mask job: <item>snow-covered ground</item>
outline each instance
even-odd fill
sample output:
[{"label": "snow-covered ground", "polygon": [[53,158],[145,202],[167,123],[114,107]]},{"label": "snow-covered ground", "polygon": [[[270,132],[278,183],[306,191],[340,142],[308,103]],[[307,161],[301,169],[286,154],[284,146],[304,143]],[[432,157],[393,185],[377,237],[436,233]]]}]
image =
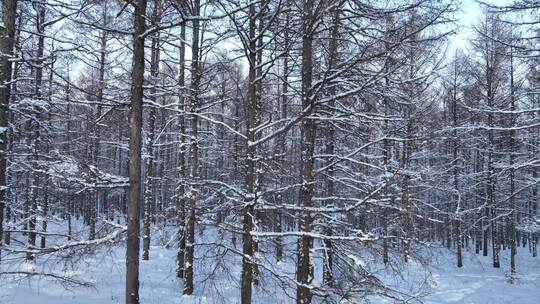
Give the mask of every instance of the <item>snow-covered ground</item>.
[{"label": "snow-covered ground", "polygon": [[[465,251],[464,267],[459,269],[454,266],[455,260],[453,253],[445,249],[433,248],[429,252],[432,267],[426,268],[414,262],[400,270],[401,277],[397,278],[383,273],[383,277],[388,283],[412,295],[409,303],[419,303],[502,304],[506,303],[529,304],[540,304],[540,258],[532,258],[526,248],[520,248],[518,254],[518,273],[512,284],[508,278],[509,264],[508,250],[503,253],[501,259],[502,267],[498,269],[491,268],[491,257],[478,256]],[[55,269],[44,269],[52,272],[64,271],[92,283],[93,287],[65,287],[46,278],[38,278],[14,280],[14,277],[0,277],[0,304],[25,304],[42,303],[69,304],[124,303],[124,290],[125,248],[120,244],[87,256],[71,268],[60,270],[58,264]],[[175,277],[175,248],[168,249],[157,245],[152,247],[150,261],[141,261],[141,284],[140,289],[141,303],[149,304],[188,303],[238,303],[239,290],[238,281],[240,269],[240,260],[232,258],[221,264],[204,265],[204,276],[198,275],[197,280],[201,282],[196,290],[197,296],[186,298],[181,295],[181,282]],[[254,303],[294,303],[292,299],[284,296],[282,290],[266,281],[255,289]],[[205,260],[211,259],[215,254],[215,260],[219,260],[219,253],[200,246],[198,256],[206,255]],[[361,303],[392,303],[392,301],[373,298]],[[42,265],[50,265],[52,261],[38,261],[38,268]],[[220,278],[217,280],[205,280],[205,276]],[[290,268],[290,265],[276,265],[276,267]],[[203,266],[199,262],[196,271]],[[282,269],[289,272],[293,269]]]},{"label": "snow-covered ground", "polygon": [[518,252],[517,275],[511,280],[509,274],[510,263],[509,250],[504,251],[501,256],[501,268],[497,269],[493,268],[491,256],[486,257],[469,253],[465,254],[464,266],[460,268],[454,267],[455,259],[453,255],[443,254],[439,255],[432,269],[431,281],[432,293],[425,299],[424,303],[450,303],[473,304],[477,303],[488,304],[506,303],[511,304],[540,304],[540,258],[532,258],[527,248],[520,248]]}]

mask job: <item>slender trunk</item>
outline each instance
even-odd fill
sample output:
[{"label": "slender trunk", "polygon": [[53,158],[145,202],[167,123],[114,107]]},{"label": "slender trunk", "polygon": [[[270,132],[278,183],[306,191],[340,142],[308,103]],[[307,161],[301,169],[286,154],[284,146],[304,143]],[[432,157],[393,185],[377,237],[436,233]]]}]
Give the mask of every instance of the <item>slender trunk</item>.
[{"label": "slender trunk", "polygon": [[[10,223],[12,219],[12,215],[11,208],[12,207],[8,206],[6,208],[6,213],[5,217],[8,228],[9,230],[9,223]],[[10,245],[11,241],[11,233],[9,232],[5,232],[4,235],[4,244],[6,245]],[[16,203],[16,198],[15,201]]]},{"label": "slender trunk", "polygon": [[153,176],[154,164],[153,160],[154,154],[153,143],[154,145],[154,127],[156,115],[155,114],[155,109],[152,107],[150,110],[149,118],[149,122],[148,149],[147,147],[148,157],[147,164],[146,168],[144,200],[143,209],[143,249],[142,260],[149,260],[151,221],[151,215],[150,204],[154,201],[153,194]]},{"label": "slender trunk", "polygon": [[[35,246],[36,244],[36,218],[37,214],[38,190],[37,192],[38,185],[37,178],[37,174],[33,174],[34,176],[32,179],[31,202],[30,202],[28,222],[28,251],[25,258],[29,261],[35,260],[35,254],[34,252],[36,248]],[[35,148],[32,149],[35,151]]]},{"label": "slender trunk", "polygon": [[[65,96],[67,104],[66,108],[66,112],[67,120],[65,126],[65,130],[66,142],[69,143],[71,142],[71,118],[70,113],[71,115],[70,96],[70,85],[69,72],[65,89]],[[72,218],[75,212],[74,204],[73,199],[74,194],[68,194],[67,204],[65,207],[67,211],[67,239],[69,242],[72,238]],[[67,155],[70,156],[69,145],[64,148]],[[68,73],[69,71],[69,64],[68,66]]]},{"label": "slender trunk", "polygon": [[72,215],[74,211],[74,209],[73,194],[70,194],[68,199],[68,203],[67,207],[68,213],[67,217],[68,221],[68,228],[67,239],[69,242],[72,238]]},{"label": "slender trunk", "polygon": [[[513,129],[509,134],[510,138],[510,157],[509,161],[510,173],[510,209],[511,215],[509,232],[510,236],[511,256],[511,273],[515,275],[516,269],[517,240],[516,226],[517,224],[517,214],[515,198],[515,172],[514,168],[515,158],[515,141],[516,133]],[[511,112],[515,111],[515,97],[514,74],[513,47],[511,47],[510,56],[510,79],[511,99],[510,110]],[[515,120],[514,114],[510,114],[510,128],[514,128]]]},{"label": "slender trunk", "polygon": [[[39,160],[39,156],[40,133],[38,124],[34,126],[30,125],[32,153],[33,162],[31,176],[32,174],[31,183],[32,181],[31,192],[31,202],[29,207],[28,242],[28,247],[29,251],[26,256],[27,260],[35,260],[35,254],[31,252],[35,250],[36,236],[37,213],[38,207],[38,183],[41,175],[34,171]],[[35,6],[36,10],[36,25],[38,36],[38,42],[36,55],[37,59],[36,66],[34,94],[36,99],[41,99],[42,95],[43,66],[44,44],[45,3],[40,3]]]},{"label": "slender trunk", "polygon": [[143,117],[143,95],[144,73],[144,36],[142,36],[146,29],[145,21],[147,0],[134,0],[133,5],[135,6],[134,17],[133,58],[130,120],[129,135],[129,183],[127,209],[127,238],[126,261],[126,287],[125,294],[126,304],[139,304],[139,286],[140,220],[141,187],[141,156]]},{"label": "slender trunk", "polygon": [[249,9],[249,44],[248,57],[249,55],[248,85],[246,117],[246,132],[247,136],[246,145],[245,186],[247,196],[247,200],[242,210],[243,216],[243,249],[242,266],[241,289],[241,304],[250,304],[252,300],[252,290],[254,263],[254,242],[252,232],[254,227],[255,217],[255,206],[257,198],[255,193],[256,185],[256,147],[250,144],[255,141],[255,134],[252,129],[257,126],[257,107],[256,70],[256,62],[257,58],[255,34],[256,30],[256,3],[251,3]]},{"label": "slender trunk", "polygon": [[[193,278],[194,274],[193,268],[194,260],[195,224],[196,219],[195,216],[196,200],[197,198],[195,186],[199,177],[198,140],[198,115],[191,115],[190,163],[190,188],[188,192],[187,199],[185,237],[186,241],[185,248],[184,277],[184,285],[183,294],[188,295],[193,294],[194,288]],[[192,46],[191,79],[190,112],[195,113],[198,111],[199,85],[200,84],[201,72],[199,64],[200,23],[199,19],[194,19],[192,23],[193,27],[192,38]],[[200,12],[200,0],[193,0],[193,12],[194,16],[199,16]]]},{"label": "slender trunk", "polygon": [[[389,237],[388,224],[389,208],[385,207],[383,209],[382,223],[383,227],[383,262],[386,266],[389,262]],[[383,142],[383,163],[386,175],[389,171],[389,163],[391,155],[390,150],[390,140],[386,137]],[[387,96],[385,94],[384,103],[384,115],[387,116],[390,114],[390,102]],[[384,136],[389,136],[389,120],[385,118],[383,128]],[[393,201],[394,197],[390,187],[387,187],[385,193],[386,196]],[[390,64],[390,57],[385,62],[384,70],[385,74],[389,74]],[[393,23],[391,20],[387,20],[388,31],[390,32],[393,28]],[[389,77],[385,75],[384,80],[384,84],[386,87],[390,87]],[[385,51],[388,52],[390,51],[390,47],[389,42],[385,42]]]},{"label": "slender trunk", "polygon": [[[264,23],[268,2],[268,0],[261,0],[260,9],[258,13],[258,17],[259,23],[258,22],[256,47],[257,51],[255,65],[257,66],[256,73],[256,82],[251,85],[255,86],[254,114],[255,121],[252,127],[256,127],[260,125],[261,121],[261,103],[263,84],[262,80],[263,76],[263,70],[262,66],[263,58],[264,29],[265,25]],[[257,253],[259,249],[259,242],[256,236],[253,239],[253,251],[252,258],[254,259],[253,264],[253,283],[255,286],[259,286],[259,277],[260,273],[257,261],[256,260]],[[262,178],[262,170],[260,170],[257,162],[255,162],[255,183],[254,187],[255,201],[255,205],[257,200],[256,193],[258,193],[261,188]],[[262,211],[255,211],[253,221],[262,226],[264,222],[258,220],[263,218]],[[260,155],[259,151],[260,149],[258,145],[254,150],[255,155]],[[256,141],[256,135],[252,138]]]},{"label": "slender trunk", "polygon": [[[44,196],[43,200],[42,221],[42,231],[43,233],[47,232],[48,220],[49,202],[48,189],[49,183],[49,179],[46,175],[45,179]],[[54,72],[54,64],[55,60],[54,57],[50,67],[49,77],[48,81],[49,85],[48,96],[48,101],[50,105],[52,101],[53,84]],[[46,235],[42,233],[41,237],[40,248],[46,248]],[[50,150],[49,144],[48,142],[45,144],[46,148],[45,154],[48,155]],[[50,115],[47,115],[47,119],[50,119]]]},{"label": "slender trunk", "polygon": [[[478,210],[476,214],[477,218],[477,225],[480,225],[475,227],[475,253],[479,255],[482,243],[483,220],[482,214],[481,210]],[[477,149],[475,155],[475,163],[474,167],[475,171],[474,172],[478,175],[481,170],[480,165],[481,164],[480,159],[480,153],[479,149]],[[480,206],[480,199],[481,195],[480,195],[478,190],[477,190],[475,203],[477,208]],[[476,189],[479,189],[478,185]]]},{"label": "slender trunk", "polygon": [[[284,120],[287,118],[288,96],[289,82],[288,84],[289,62],[290,35],[289,31],[290,23],[290,14],[287,8],[285,13],[286,15],[284,29],[284,46],[283,65],[281,87],[281,94],[279,100],[280,119]],[[275,232],[279,234],[276,238],[276,259],[278,262],[283,260],[283,238],[279,235],[283,230],[283,215],[280,206],[283,201],[283,197],[284,193],[278,193],[276,198],[275,225]],[[277,152],[283,168],[287,168],[286,161],[286,138],[285,134],[277,138]],[[290,9],[291,1],[287,0],[286,5]]]},{"label": "slender trunk", "polygon": [[457,263],[457,267],[460,268],[463,266],[463,262],[462,251],[463,245],[462,230],[462,226],[461,219],[456,220],[456,243],[457,241],[456,247]]},{"label": "slender trunk", "polygon": [[186,154],[185,145],[186,140],[185,133],[185,121],[186,99],[184,98],[185,94],[185,47],[186,29],[185,25],[181,25],[180,41],[180,51],[179,58],[180,62],[179,67],[179,111],[180,109],[179,118],[180,140],[178,160],[179,169],[178,170],[179,175],[178,194],[178,203],[177,207],[178,215],[178,228],[179,244],[177,256],[177,271],[176,273],[178,278],[183,278],[184,274],[184,258],[186,241],[185,240],[185,232],[184,228],[185,224],[185,210],[186,196],[185,189],[186,173],[185,158]]},{"label": "slender trunk", "polygon": [[[12,65],[10,59],[13,55],[14,42],[15,38],[15,24],[17,0],[4,0],[2,3],[2,21],[3,27],[0,26],[0,58],[0,249],[4,243],[3,237],[4,235],[4,213],[7,197],[7,158],[6,154],[7,146],[7,130],[9,123],[9,103],[11,98],[10,85],[12,78]],[[6,242],[9,241],[6,234]]]},{"label": "slender trunk", "polygon": [[461,198],[459,184],[459,168],[460,162],[458,158],[458,138],[457,129],[458,125],[457,120],[457,79],[458,75],[457,64],[458,63],[454,62],[453,88],[452,93],[452,123],[453,129],[452,147],[453,177],[453,188],[454,193],[453,198],[455,205],[456,244],[457,267],[463,267],[462,248],[462,222],[460,214],[461,206]]},{"label": "slender trunk", "polygon": [[92,192],[88,195],[86,199],[86,203],[88,204],[86,212],[87,212],[87,219],[89,227],[89,232],[88,239],[90,240],[94,240],[96,235],[96,206],[98,199],[98,195],[97,190],[91,190]]},{"label": "slender trunk", "polygon": [[[538,214],[538,198],[539,200],[538,193],[538,185],[534,185],[532,191],[532,197],[530,198],[528,214],[530,219],[531,219]],[[538,233],[530,233],[529,246],[531,247],[532,255],[533,257],[537,257],[537,251]],[[540,143],[539,141],[540,137],[540,130],[537,130],[534,138],[534,142],[533,146],[538,147]],[[533,180],[538,180],[539,174],[537,169],[533,168],[532,172]],[[536,119],[540,118],[540,110],[536,114]],[[537,102],[537,107],[540,107],[540,98]],[[535,149],[538,151],[538,148]]]},{"label": "slender trunk", "polygon": [[[28,221],[30,212],[31,190],[32,186],[30,180],[31,173],[32,172],[29,171],[25,172],[25,180],[24,184],[26,189],[25,190],[24,201],[25,199],[24,205],[23,216],[24,220],[22,222],[22,228],[23,232],[22,235],[25,236],[27,235],[28,227]],[[31,148],[30,151],[31,153]]]},{"label": "slender trunk", "polygon": [[[307,304],[312,302],[311,284],[314,278],[313,273],[312,255],[313,239],[309,234],[312,229],[313,216],[310,211],[305,210],[301,212],[300,227],[300,231],[307,233],[301,235],[298,241],[298,252],[296,276],[297,276],[297,295],[296,300],[297,304]],[[313,170],[314,164],[314,151],[316,135],[316,128],[315,121],[308,116],[301,120],[300,131],[300,144],[301,156],[300,173],[301,185],[299,197],[299,203],[302,208],[311,208],[313,204],[314,182]],[[313,60],[313,29],[315,22],[315,16],[313,11],[314,5],[314,0],[303,0],[302,41],[302,108],[314,112],[314,97],[311,91],[312,86]]]},{"label": "slender trunk", "polygon": [[[494,150],[495,146],[494,137],[494,132],[490,129],[488,132],[488,173],[488,198],[491,214],[491,236],[493,255],[493,267],[498,268],[500,267],[499,252],[499,239],[498,237],[497,210],[495,194],[496,190],[495,187],[494,156]],[[492,74],[489,71],[488,75],[488,107],[493,108],[493,98],[491,80]],[[493,116],[492,112],[488,112],[488,126],[493,126]],[[492,70],[488,68],[488,71]]]},{"label": "slender trunk", "polygon": [[[410,259],[411,253],[412,231],[412,216],[410,182],[411,178],[409,174],[405,174],[402,187],[402,199],[405,209],[405,224],[404,229],[405,233],[404,244],[404,261],[407,263]],[[409,167],[411,148],[411,144],[408,140],[404,142],[403,161],[403,166],[408,169]],[[407,137],[411,136],[411,124],[412,123],[408,122],[407,133]]]},{"label": "slender trunk", "polygon": [[[334,174],[334,168],[331,164],[334,162],[335,144],[335,129],[332,121],[329,121],[326,126],[325,135],[325,153],[328,157],[327,164],[329,167],[324,179],[326,193],[326,197],[331,198],[335,195]],[[338,47],[340,16],[340,8],[337,7],[332,10],[332,25],[329,46],[329,57],[328,68],[333,72],[338,60]],[[325,239],[323,242],[325,250],[324,254],[323,273],[323,282],[331,286],[333,278],[333,242],[329,239]],[[330,118],[332,119],[334,115],[335,100],[331,99],[328,104]],[[326,223],[325,234],[330,237],[333,232],[330,223]],[[326,206],[331,208],[335,202],[331,199],[330,199],[325,202]],[[335,96],[335,90],[332,86],[328,92],[328,96]]]},{"label": "slender trunk", "polygon": [[[488,223],[489,215],[489,207],[484,207],[481,211],[481,215],[483,219],[481,222],[482,230],[482,246],[483,244],[482,251],[482,255],[484,256],[488,256],[489,232],[488,234],[489,227]],[[479,173],[480,172],[482,172],[484,168],[484,160],[485,158],[483,152],[481,156],[480,167]],[[487,194],[487,189],[486,187],[482,187],[483,196],[484,198]]]},{"label": "slender trunk", "polygon": [[[47,222],[49,205],[48,190],[49,181],[46,177],[44,189],[43,208],[43,212],[42,231],[43,233],[47,232],[47,228],[48,220]],[[45,234],[41,234],[40,248],[46,248],[46,238]]]},{"label": "slender trunk", "polygon": [[[482,251],[482,255],[484,256],[488,256],[488,251],[489,233],[489,226],[485,225],[483,225],[483,232],[482,230],[483,238],[482,244],[483,246]],[[489,213],[487,207],[484,213],[484,217],[485,219],[489,218]]]},{"label": "slender trunk", "polygon": [[[100,54],[98,76],[97,96],[96,100],[97,106],[91,111],[95,111],[91,117],[93,119],[89,123],[91,127],[91,153],[90,158],[93,165],[97,168],[99,168],[100,136],[99,119],[101,118],[102,110],[102,106],[104,95],[104,85],[106,62],[106,54],[107,32],[106,30],[101,30],[100,35]],[[89,240],[94,240],[96,237],[97,208],[100,202],[100,195],[99,190],[93,189],[90,196],[89,205]],[[101,18],[103,28],[107,28],[108,19],[107,16],[107,1],[102,1],[102,13]]]},{"label": "slender trunk", "polygon": [[[143,251],[142,260],[148,260],[149,256],[151,237],[151,215],[150,204],[152,204],[154,200],[153,192],[154,188],[154,146],[156,111],[155,107],[151,106],[149,115],[148,148],[147,146],[148,157],[146,171],[144,200],[143,211],[144,216],[143,221]],[[154,103],[156,102],[157,84],[159,75],[160,47],[160,41],[159,32],[155,32],[152,37],[151,57],[150,68],[152,87],[150,94],[150,98]],[[154,0],[153,3],[152,26],[157,26],[160,20],[161,8],[158,0]]]}]

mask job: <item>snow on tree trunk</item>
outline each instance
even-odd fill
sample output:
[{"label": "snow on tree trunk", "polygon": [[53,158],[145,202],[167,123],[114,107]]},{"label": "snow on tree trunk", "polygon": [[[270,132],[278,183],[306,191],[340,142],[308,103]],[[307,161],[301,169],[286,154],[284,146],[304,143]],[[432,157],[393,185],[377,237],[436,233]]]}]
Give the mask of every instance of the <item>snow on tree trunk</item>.
[{"label": "snow on tree trunk", "polygon": [[[300,215],[300,232],[302,232],[298,241],[298,251],[296,275],[297,282],[296,299],[296,304],[309,304],[312,300],[311,284],[314,278],[312,257],[313,239],[311,235],[313,221],[312,214],[308,209],[313,206],[314,184],[313,168],[314,164],[314,159],[313,159],[316,135],[316,128],[315,121],[308,116],[303,118],[300,123],[300,190],[298,203],[301,208]],[[314,27],[316,22],[316,18],[313,11],[314,7],[314,0],[303,0],[302,39],[302,108],[310,113],[314,113],[314,96],[312,95],[313,61],[313,43]]]},{"label": "snow on tree trunk", "polygon": [[7,137],[8,132],[9,116],[8,110],[11,96],[10,85],[12,74],[12,65],[9,59],[13,54],[13,50],[15,38],[15,24],[17,0],[6,0],[2,2],[2,23],[0,26],[0,54],[3,54],[0,58],[0,249],[4,243],[4,214],[6,205],[7,193],[7,158],[6,154],[8,138]]}]

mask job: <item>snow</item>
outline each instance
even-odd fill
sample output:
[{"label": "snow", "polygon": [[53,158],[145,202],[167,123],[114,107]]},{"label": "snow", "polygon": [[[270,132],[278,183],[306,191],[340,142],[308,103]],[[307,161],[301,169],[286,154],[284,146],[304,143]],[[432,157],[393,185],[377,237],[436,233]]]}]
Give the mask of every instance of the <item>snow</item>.
[{"label": "snow", "polygon": [[[125,280],[124,276],[125,266],[125,250],[119,246],[107,253],[103,252],[98,257],[85,259],[85,265],[78,265],[86,268],[76,274],[93,284],[94,288],[75,287],[66,289],[61,285],[53,282],[49,279],[25,279],[11,282],[7,277],[1,278],[0,303],[24,304],[29,303],[85,304],[106,303],[124,303],[124,296]],[[151,261],[140,261],[141,279],[140,289],[141,303],[178,303],[181,293],[180,285],[176,278],[174,270],[174,263],[175,253],[171,250],[164,250],[159,247],[151,247]]]},{"label": "snow", "polygon": [[[422,248],[424,263],[416,260],[398,270],[398,275],[383,265],[374,265],[370,257],[354,257],[354,262],[370,269],[387,284],[401,292],[413,295],[409,303],[511,304],[540,304],[540,258],[533,258],[526,248],[518,248],[518,271],[512,284],[509,278],[509,249],[501,253],[501,268],[496,269],[491,266],[491,256],[486,257],[464,250],[464,267],[458,269],[455,265],[455,253],[444,248]],[[117,243],[108,248],[103,248],[84,257],[70,268],[61,263],[52,263],[50,259],[38,258],[37,266],[30,263],[20,263],[18,270],[52,271],[66,275],[71,275],[93,284],[93,287],[65,287],[49,278],[0,276],[0,303],[15,304],[40,303],[71,304],[124,303],[125,243]],[[141,304],[185,304],[239,303],[240,256],[229,255],[223,260],[216,258],[221,256],[215,246],[198,243],[195,262],[196,285],[195,296],[182,296],[182,281],[176,278],[175,269],[176,247],[166,248],[160,244],[156,236],[150,251],[150,260],[140,262],[140,290]],[[266,303],[277,304],[295,302],[271,281],[263,269],[260,287],[254,287],[254,303]],[[294,257],[287,257],[283,262],[273,263],[271,271],[294,275]],[[205,229],[203,239],[230,239],[230,235],[210,229]],[[374,296],[360,303],[394,303],[390,300]],[[285,242],[290,246],[295,246],[294,237],[285,237]],[[313,257],[316,264],[320,264],[320,257],[316,253]],[[210,275],[215,276],[217,280],[206,280]],[[431,263],[430,267],[423,266],[425,261]],[[164,233],[173,236],[173,230]],[[288,291],[289,296],[293,296],[294,292]]]},{"label": "snow", "polygon": [[508,250],[504,251],[501,256],[502,267],[498,270],[491,266],[492,261],[490,256],[486,257],[469,254],[465,255],[464,266],[460,269],[452,266],[455,261],[452,256],[443,255],[438,258],[440,265],[436,265],[432,277],[432,281],[434,292],[427,299],[426,303],[460,303],[464,304],[483,303],[506,303],[535,304],[540,303],[540,259],[531,257],[527,249],[521,248],[518,253],[518,272],[512,284],[509,275],[509,267],[510,263]]},{"label": "snow", "polygon": [[[540,304],[540,258],[533,258],[527,248],[518,248],[517,272],[512,282],[509,271],[510,263],[509,250],[501,251],[501,268],[497,269],[492,267],[492,256],[483,257],[481,253],[477,255],[472,252],[464,251],[464,266],[460,268],[455,267],[456,259],[454,253],[444,248],[440,249],[433,249],[430,253],[430,261],[432,265],[427,269],[414,263],[405,269],[402,280],[398,280],[397,284],[402,289],[408,289],[411,294],[417,293],[418,297],[413,303],[438,304],[446,303],[463,304]],[[376,299],[375,303],[393,303],[387,300]],[[424,283],[421,289],[416,289]]]}]

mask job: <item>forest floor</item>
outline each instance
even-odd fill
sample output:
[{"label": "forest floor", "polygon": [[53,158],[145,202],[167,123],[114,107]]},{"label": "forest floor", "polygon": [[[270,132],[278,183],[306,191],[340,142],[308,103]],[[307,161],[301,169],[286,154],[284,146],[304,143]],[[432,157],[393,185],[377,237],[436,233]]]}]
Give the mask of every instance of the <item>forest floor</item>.
[{"label": "forest floor", "polygon": [[[429,252],[430,267],[424,267],[417,263],[411,263],[399,270],[400,276],[383,275],[383,280],[406,293],[415,295],[410,297],[410,303],[418,303],[503,304],[507,303],[532,304],[540,304],[540,258],[532,258],[527,248],[518,248],[518,272],[512,284],[508,276],[509,268],[508,250],[503,252],[501,258],[501,268],[495,270],[491,265],[491,257],[478,256],[473,253],[464,251],[464,267],[459,269],[455,267],[455,257],[453,252],[439,248],[431,248]],[[71,265],[47,259],[38,260],[37,266],[31,266],[40,271],[61,273],[76,277],[92,284],[94,287],[81,287],[65,286],[46,278],[20,278],[16,279],[12,276],[0,276],[0,304],[89,304],[124,303],[125,248],[120,243],[80,258],[77,262]],[[188,304],[238,303],[239,290],[238,281],[241,265],[239,259],[229,260],[206,264],[196,261],[195,272],[200,275],[195,279],[199,282],[196,292],[197,296],[185,297],[181,296],[181,281],[176,278],[175,271],[176,250],[173,245],[168,249],[163,246],[157,245],[151,248],[149,261],[141,261],[140,288],[141,304]],[[254,303],[293,303],[294,301],[285,297],[279,287],[262,278],[261,286],[255,289]],[[220,251],[205,250],[201,245],[197,255],[205,260],[220,261]],[[290,263],[275,266],[292,275],[292,259]],[[374,298],[360,303],[392,303],[392,301]],[[30,266],[21,263],[19,269]],[[164,241],[172,235],[162,237]]]},{"label": "forest floor", "polygon": [[533,258],[527,248],[519,248],[517,259],[517,274],[510,278],[510,250],[506,250],[501,253],[501,269],[493,268],[491,255],[486,257],[468,252],[464,252],[464,266],[460,268],[455,267],[455,256],[447,251],[439,256],[431,271],[432,292],[425,298],[425,303],[495,304],[511,304],[515,303],[526,304],[540,303],[540,257]]}]

